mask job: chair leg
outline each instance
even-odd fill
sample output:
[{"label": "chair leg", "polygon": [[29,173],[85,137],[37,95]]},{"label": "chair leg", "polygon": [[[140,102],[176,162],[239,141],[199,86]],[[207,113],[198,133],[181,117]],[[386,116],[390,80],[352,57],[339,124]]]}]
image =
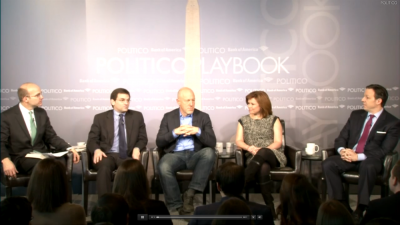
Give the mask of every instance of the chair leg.
[{"label": "chair leg", "polygon": [[6,189],[6,196],[7,198],[12,196],[12,187],[7,186]]},{"label": "chair leg", "polygon": [[83,189],[82,187],[83,191],[82,197],[83,199],[83,205],[86,215],[88,215],[87,211],[88,205],[88,186],[89,182],[87,181],[83,181]]},{"label": "chair leg", "polygon": [[350,204],[349,197],[350,192],[349,191],[349,186],[351,186],[347,183],[345,183],[344,190],[344,200],[348,203]]},{"label": "chair leg", "polygon": [[216,183],[213,181],[211,182],[212,186],[212,192],[211,203],[215,203],[216,193]]},{"label": "chair leg", "polygon": [[322,196],[320,197],[322,197],[322,201],[325,202],[326,200],[326,193],[327,191],[326,182],[325,180],[321,180],[321,192]]}]

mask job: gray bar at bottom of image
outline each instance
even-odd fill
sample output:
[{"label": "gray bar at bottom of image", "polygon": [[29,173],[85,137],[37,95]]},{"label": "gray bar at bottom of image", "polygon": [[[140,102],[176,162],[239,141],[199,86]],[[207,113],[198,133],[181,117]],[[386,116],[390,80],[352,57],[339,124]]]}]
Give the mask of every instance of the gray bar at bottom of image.
[{"label": "gray bar at bottom of image", "polygon": [[249,220],[251,219],[250,215],[148,215],[148,219],[151,220],[158,220],[177,219],[191,219],[208,220],[212,219],[237,220]]}]

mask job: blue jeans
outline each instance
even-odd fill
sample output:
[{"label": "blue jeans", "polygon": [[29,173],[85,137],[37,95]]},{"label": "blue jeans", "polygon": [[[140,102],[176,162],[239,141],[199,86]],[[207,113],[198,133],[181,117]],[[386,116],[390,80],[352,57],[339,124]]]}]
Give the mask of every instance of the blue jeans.
[{"label": "blue jeans", "polygon": [[179,184],[176,179],[176,172],[187,169],[193,170],[193,176],[188,188],[203,192],[205,188],[216,158],[214,149],[208,147],[196,152],[188,150],[165,154],[160,160],[157,168],[159,175],[165,198],[166,205],[170,210],[180,208],[183,204],[180,194]]}]

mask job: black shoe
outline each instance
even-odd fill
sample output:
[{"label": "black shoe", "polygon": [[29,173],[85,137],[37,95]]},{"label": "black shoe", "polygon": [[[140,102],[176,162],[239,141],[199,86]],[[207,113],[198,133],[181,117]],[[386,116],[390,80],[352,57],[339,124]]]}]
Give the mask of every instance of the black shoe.
[{"label": "black shoe", "polygon": [[265,203],[270,209],[274,220],[277,220],[277,215],[275,211],[275,207],[273,202],[274,200],[274,199],[272,195],[273,186],[273,182],[270,180],[266,182],[261,184],[260,185],[261,193]]},{"label": "black shoe", "polygon": [[356,210],[356,212],[355,210],[352,214],[352,217],[354,221],[355,225],[357,225],[361,223],[363,216],[363,212],[360,212]]},{"label": "black shoe", "polygon": [[194,195],[192,195],[192,196],[188,194],[188,191],[187,191],[183,194],[182,199],[183,197],[183,203],[182,210],[186,213],[190,213],[194,212],[194,208],[193,203]]}]

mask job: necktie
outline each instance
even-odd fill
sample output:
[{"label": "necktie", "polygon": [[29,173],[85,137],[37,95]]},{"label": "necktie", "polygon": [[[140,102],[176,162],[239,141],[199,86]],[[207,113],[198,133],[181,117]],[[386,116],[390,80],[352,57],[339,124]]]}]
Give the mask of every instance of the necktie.
[{"label": "necktie", "polygon": [[33,116],[33,112],[31,111],[29,111],[30,119],[30,126],[31,142],[33,146],[35,139],[37,131]]},{"label": "necktie", "polygon": [[356,153],[362,153],[364,152],[364,148],[369,134],[370,128],[371,130],[372,121],[374,117],[374,115],[370,115],[370,119],[367,122],[365,126],[361,137],[359,141],[358,142],[356,149]]},{"label": "necktie", "polygon": [[124,125],[124,121],[123,119],[124,115],[123,114],[119,114],[120,119],[119,120],[119,127],[118,131],[119,139],[119,155],[121,159],[126,159],[127,157],[127,147],[125,133]]}]

